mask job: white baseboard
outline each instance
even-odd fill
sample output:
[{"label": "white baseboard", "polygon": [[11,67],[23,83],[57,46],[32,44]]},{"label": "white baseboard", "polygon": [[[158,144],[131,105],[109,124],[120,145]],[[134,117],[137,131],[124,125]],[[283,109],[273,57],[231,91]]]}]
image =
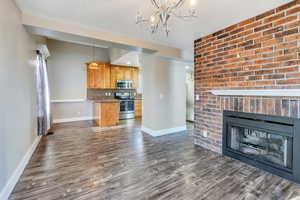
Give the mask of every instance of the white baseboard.
[{"label": "white baseboard", "polygon": [[38,136],[33,143],[24,156],[13,173],[4,187],[0,193],[0,200],[7,200],[9,197],[14,188],[22,174],[25,168],[32,156],[41,139],[41,136]]},{"label": "white baseboard", "polygon": [[95,118],[93,117],[78,117],[76,118],[70,118],[56,119],[53,120],[53,123],[61,123],[70,122],[79,121],[92,120]]},{"label": "white baseboard", "polygon": [[174,133],[185,131],[187,130],[187,127],[185,126],[176,127],[167,129],[155,130],[150,129],[146,127],[142,126],[141,130],[146,133],[154,137],[162,136]]}]

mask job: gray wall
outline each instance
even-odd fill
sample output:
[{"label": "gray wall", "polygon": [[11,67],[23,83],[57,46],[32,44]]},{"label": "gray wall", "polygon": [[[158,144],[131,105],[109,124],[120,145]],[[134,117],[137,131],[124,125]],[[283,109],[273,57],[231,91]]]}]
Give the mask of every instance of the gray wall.
[{"label": "gray wall", "polygon": [[12,0],[2,0],[0,8],[0,83],[0,89],[1,93],[0,106],[0,188],[0,193],[26,153],[30,148],[37,136],[36,129],[36,111],[35,109],[36,99],[34,74],[35,70],[35,52],[34,50],[36,46],[35,41],[25,30],[21,23],[20,12],[17,8]]},{"label": "gray wall", "polygon": [[[82,99],[86,99],[86,63],[93,61],[93,47],[54,40],[48,40],[47,43],[51,56],[49,57],[48,64],[50,88],[51,96],[52,100],[59,100]],[[80,102],[76,103],[52,103],[53,120],[61,119],[72,118],[92,117],[92,104],[89,102]],[[101,62],[109,62],[109,56],[108,49],[99,48],[95,48],[95,60]]]},{"label": "gray wall", "polygon": [[143,104],[143,113],[142,126],[155,131],[165,129],[167,129],[185,126],[186,122],[186,102],[185,73],[185,66],[184,64],[157,57],[146,55],[142,55],[143,76],[143,95],[144,99]]}]

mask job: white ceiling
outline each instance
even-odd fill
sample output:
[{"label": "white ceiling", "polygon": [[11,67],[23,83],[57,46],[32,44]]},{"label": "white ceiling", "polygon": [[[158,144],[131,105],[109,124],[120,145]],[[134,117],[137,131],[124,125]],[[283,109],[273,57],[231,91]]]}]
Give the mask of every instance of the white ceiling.
[{"label": "white ceiling", "polygon": [[[144,13],[149,12],[152,8],[149,0],[16,0],[17,4],[23,12],[37,16],[60,20],[85,26],[117,34],[124,36],[155,43],[162,44],[183,49],[190,50],[193,48],[193,41],[201,36],[214,32],[220,29],[239,22],[250,17],[257,15],[263,12],[289,2],[292,0],[198,0],[196,5],[198,13],[198,18],[192,21],[187,22],[176,19],[172,20],[170,37],[167,37],[162,33],[155,35],[151,35],[148,31],[146,27],[141,27],[135,24],[136,13],[140,10]],[[190,0],[187,0],[187,8]]]}]

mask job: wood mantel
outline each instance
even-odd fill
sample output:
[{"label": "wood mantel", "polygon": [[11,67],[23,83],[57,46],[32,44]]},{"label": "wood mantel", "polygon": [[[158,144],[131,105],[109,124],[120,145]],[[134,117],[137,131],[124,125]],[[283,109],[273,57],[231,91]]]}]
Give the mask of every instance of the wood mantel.
[{"label": "wood mantel", "polygon": [[272,90],[211,90],[211,93],[215,95],[224,96],[263,96],[282,97],[300,97],[300,89],[274,89]]}]

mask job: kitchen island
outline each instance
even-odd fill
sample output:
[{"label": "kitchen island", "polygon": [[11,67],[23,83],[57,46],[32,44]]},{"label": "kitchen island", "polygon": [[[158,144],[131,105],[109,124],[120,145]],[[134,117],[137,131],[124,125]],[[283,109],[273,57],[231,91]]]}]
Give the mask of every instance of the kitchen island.
[{"label": "kitchen island", "polygon": [[119,100],[113,99],[107,99],[103,100],[94,100],[93,103],[93,113],[95,121],[97,126],[103,127],[110,126],[114,126],[118,124],[119,122],[120,103]]}]

